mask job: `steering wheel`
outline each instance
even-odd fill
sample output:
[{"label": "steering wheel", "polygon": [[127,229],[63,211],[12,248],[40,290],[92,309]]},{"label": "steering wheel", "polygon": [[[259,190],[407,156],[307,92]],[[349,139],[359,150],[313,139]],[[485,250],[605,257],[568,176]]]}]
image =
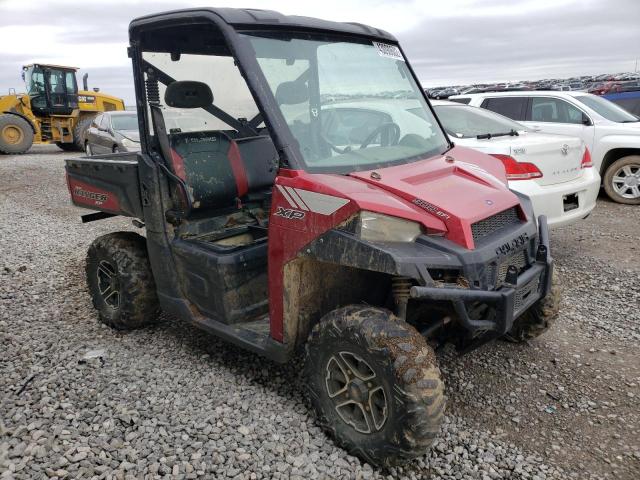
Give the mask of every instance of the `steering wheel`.
[{"label": "steering wheel", "polygon": [[393,122],[388,122],[380,125],[373,130],[360,145],[359,149],[364,149],[379,135],[381,135],[381,146],[396,145],[400,139],[401,131],[399,126]]}]

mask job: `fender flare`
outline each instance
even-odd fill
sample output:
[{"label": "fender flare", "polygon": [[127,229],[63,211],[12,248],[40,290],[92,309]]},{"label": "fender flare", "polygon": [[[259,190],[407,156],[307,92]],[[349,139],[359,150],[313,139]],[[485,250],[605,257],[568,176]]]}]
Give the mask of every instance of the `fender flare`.
[{"label": "fender flare", "polygon": [[35,127],[33,123],[29,118],[24,115],[14,111],[4,111],[3,114],[15,115],[25,120],[30,125],[32,129],[34,134],[38,134]]},{"label": "fender flare", "polygon": [[[606,171],[611,164],[618,159],[630,155],[636,155],[640,154],[640,141],[637,140],[628,136],[610,135],[601,139],[602,153],[602,162],[599,167],[601,177],[604,177]],[[615,150],[620,150],[624,152],[613,160],[610,159],[610,155]]]}]

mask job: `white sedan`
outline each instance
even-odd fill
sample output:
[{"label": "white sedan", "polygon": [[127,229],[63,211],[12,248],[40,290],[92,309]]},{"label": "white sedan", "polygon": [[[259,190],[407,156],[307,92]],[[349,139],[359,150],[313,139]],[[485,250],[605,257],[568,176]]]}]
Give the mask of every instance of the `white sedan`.
[{"label": "white sedan", "polygon": [[500,159],[505,167],[510,188],[530,197],[536,215],[546,215],[550,226],[566,225],[587,217],[595,206],[600,184],[600,176],[593,166],[589,152],[580,138],[561,135],[536,133],[521,124],[491,111],[454,102],[432,101],[436,113],[444,128],[456,144],[476,149]]}]

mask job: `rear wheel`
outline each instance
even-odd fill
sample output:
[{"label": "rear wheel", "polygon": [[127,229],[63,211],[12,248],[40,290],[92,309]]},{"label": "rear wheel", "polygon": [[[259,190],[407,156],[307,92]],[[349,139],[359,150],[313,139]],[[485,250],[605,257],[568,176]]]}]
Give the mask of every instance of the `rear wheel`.
[{"label": "rear wheel", "polygon": [[73,129],[73,140],[74,150],[79,151],[83,151],[85,146],[86,138],[86,132],[96,115],[92,114],[88,115],[86,114],[79,118],[75,125]]},{"label": "rear wheel", "polygon": [[0,152],[7,154],[19,154],[24,153],[30,149],[33,143],[34,133],[32,127],[26,120],[16,115],[10,114],[2,114],[0,117]]},{"label": "rear wheel", "polygon": [[313,328],[306,346],[305,377],[307,389],[321,427],[331,435],[342,448],[374,465],[389,466],[403,462],[426,453],[439,432],[444,410],[444,389],[434,352],[416,330],[387,311],[379,308],[359,306],[348,306],[329,313]]},{"label": "rear wheel", "polygon": [[619,159],[609,166],[604,176],[604,187],[607,194],[611,199],[619,203],[625,204],[636,205],[640,204],[640,156],[635,155],[624,157]]},{"label": "rear wheel", "polygon": [[87,281],[94,307],[98,310],[100,321],[116,329],[135,329],[153,322],[159,314],[159,308],[155,285],[148,258],[145,239],[134,232],[115,232],[97,238],[91,245],[88,251],[86,263]]}]

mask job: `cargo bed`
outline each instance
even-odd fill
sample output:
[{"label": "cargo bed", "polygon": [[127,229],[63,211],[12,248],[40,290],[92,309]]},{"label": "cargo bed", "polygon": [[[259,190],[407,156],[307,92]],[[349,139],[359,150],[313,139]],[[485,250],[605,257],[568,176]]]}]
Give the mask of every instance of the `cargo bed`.
[{"label": "cargo bed", "polygon": [[65,160],[65,166],[67,183],[73,204],[80,207],[112,214],[138,218],[143,220],[143,211],[140,193],[140,187],[138,171],[138,153],[129,153],[111,154],[77,158]]}]

